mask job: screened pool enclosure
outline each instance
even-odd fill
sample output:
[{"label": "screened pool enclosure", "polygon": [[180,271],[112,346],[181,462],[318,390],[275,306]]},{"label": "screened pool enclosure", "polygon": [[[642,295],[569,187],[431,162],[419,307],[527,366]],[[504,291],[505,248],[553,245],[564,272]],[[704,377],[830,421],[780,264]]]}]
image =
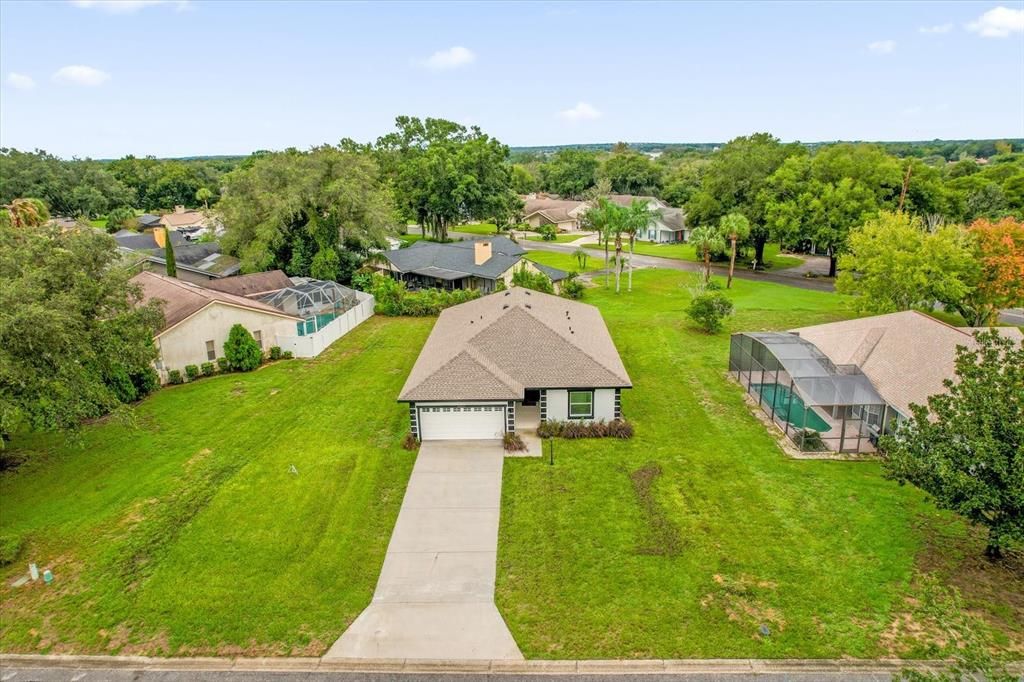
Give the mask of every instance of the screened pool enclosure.
[{"label": "screened pool enclosure", "polygon": [[258,297],[260,301],[267,303],[284,312],[303,318],[302,322],[297,323],[297,335],[302,336],[315,333],[326,326],[336,318],[358,305],[359,300],[355,291],[336,282],[319,280],[310,278],[292,278],[293,285]]},{"label": "screened pool enclosure", "polygon": [[852,365],[836,365],[813,344],[794,334],[782,332],[746,332],[731,335],[729,369],[763,410],[797,446],[806,451],[873,452],[876,434],[885,430],[886,404],[867,377]]}]

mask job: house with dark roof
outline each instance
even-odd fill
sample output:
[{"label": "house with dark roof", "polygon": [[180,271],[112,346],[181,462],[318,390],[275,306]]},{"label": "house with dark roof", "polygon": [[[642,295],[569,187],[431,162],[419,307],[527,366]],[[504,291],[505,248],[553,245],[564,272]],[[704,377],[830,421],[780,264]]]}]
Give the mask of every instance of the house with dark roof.
[{"label": "house with dark roof", "polygon": [[381,253],[383,261],[375,267],[406,283],[410,289],[432,288],[455,289],[475,289],[488,293],[497,289],[499,281],[510,287],[514,273],[520,269],[547,275],[557,287],[569,274],[558,269],[537,264],[525,259],[526,250],[503,235],[489,238],[445,243],[418,241],[406,248]]},{"label": "house with dark roof", "polygon": [[174,251],[175,262],[178,278],[200,284],[213,280],[234,275],[240,271],[241,262],[233,256],[222,253],[218,242],[189,242],[179,231],[159,229],[150,232],[139,233],[129,230],[121,230],[113,235],[120,251],[130,260],[136,263],[140,270],[151,271],[166,274],[165,234],[169,234]]},{"label": "house with dark roof", "polygon": [[526,429],[545,421],[605,421],[621,418],[621,391],[633,385],[598,309],[594,306],[518,287],[445,309],[439,317],[399,395],[399,401],[408,403],[412,434],[423,440],[478,439],[502,438],[503,433]]}]

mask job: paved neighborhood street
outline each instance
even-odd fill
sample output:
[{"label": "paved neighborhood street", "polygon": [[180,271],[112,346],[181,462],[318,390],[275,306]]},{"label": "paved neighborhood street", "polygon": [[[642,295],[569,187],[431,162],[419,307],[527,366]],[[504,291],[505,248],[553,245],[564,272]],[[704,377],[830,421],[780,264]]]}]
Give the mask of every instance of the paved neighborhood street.
[{"label": "paved neighborhood street", "polygon": [[372,603],[331,648],[324,658],[500,659],[523,658],[493,601],[504,448],[500,441],[460,441],[425,441],[421,446],[386,555]]}]

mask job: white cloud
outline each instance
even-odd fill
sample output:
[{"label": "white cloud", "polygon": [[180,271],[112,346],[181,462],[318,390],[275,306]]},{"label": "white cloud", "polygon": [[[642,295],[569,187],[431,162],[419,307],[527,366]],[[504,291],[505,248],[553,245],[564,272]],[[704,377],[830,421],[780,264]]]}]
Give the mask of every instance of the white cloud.
[{"label": "white cloud", "polygon": [[25,90],[33,89],[35,86],[35,81],[30,76],[14,72],[9,72],[7,79],[7,83],[14,88]]},{"label": "white cloud", "polygon": [[561,111],[558,115],[562,118],[569,121],[593,120],[598,118],[603,114],[587,102],[579,101],[574,108]]},{"label": "white cloud", "polygon": [[996,38],[1007,38],[1012,33],[1024,33],[1024,9],[1015,9],[999,6],[986,12],[974,21],[965,25],[967,29],[983,37]]},{"label": "white cloud", "polygon": [[919,32],[923,34],[944,34],[950,32],[954,26],[952,22],[930,26],[920,27]]},{"label": "white cloud", "polygon": [[188,8],[191,4],[190,0],[70,0],[71,4],[77,7],[85,9],[96,9],[111,14],[127,14],[136,12],[147,7],[162,5],[173,5],[176,9],[181,10]]},{"label": "white cloud", "polygon": [[52,76],[53,80],[59,83],[86,86],[98,86],[106,82],[111,78],[110,74],[95,68],[83,65],[70,65],[58,69]]},{"label": "white cloud", "polygon": [[896,42],[892,40],[880,40],[868,44],[867,47],[869,51],[878,54],[888,54],[893,52],[896,47]]},{"label": "white cloud", "polygon": [[454,46],[445,50],[441,50],[434,53],[427,59],[416,62],[418,65],[431,70],[449,70],[465,66],[473,63],[476,59],[476,55],[470,49],[460,46]]}]

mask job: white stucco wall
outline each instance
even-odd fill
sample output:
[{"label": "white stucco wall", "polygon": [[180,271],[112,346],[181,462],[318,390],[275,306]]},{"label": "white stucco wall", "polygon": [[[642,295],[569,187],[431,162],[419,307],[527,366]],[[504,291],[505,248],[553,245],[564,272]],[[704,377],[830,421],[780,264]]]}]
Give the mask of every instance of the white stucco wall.
[{"label": "white stucco wall", "polygon": [[[564,389],[547,389],[546,394],[546,418],[550,421],[568,421],[568,391]],[[615,389],[609,388],[594,389],[594,420],[612,421],[615,417]]]},{"label": "white stucco wall", "polygon": [[185,366],[191,364],[200,365],[207,361],[206,342],[213,339],[217,357],[223,357],[223,345],[233,324],[241,324],[251,332],[261,331],[263,350],[278,344],[278,335],[295,335],[296,321],[262,312],[215,302],[158,337],[155,342],[159,350],[163,376],[167,370],[178,369],[184,373]]}]

